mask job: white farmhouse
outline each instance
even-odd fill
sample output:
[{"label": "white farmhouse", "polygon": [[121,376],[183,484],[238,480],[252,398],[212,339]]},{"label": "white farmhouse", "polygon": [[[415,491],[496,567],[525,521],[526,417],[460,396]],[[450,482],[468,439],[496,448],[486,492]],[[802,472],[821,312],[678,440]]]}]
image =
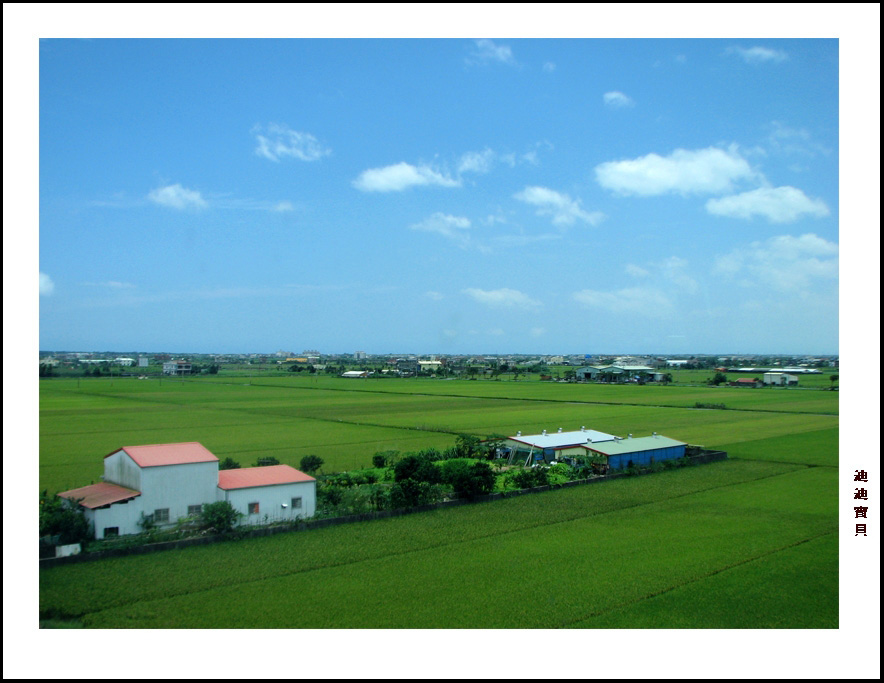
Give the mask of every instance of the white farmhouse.
[{"label": "white farmhouse", "polygon": [[198,515],[203,505],[225,500],[244,515],[243,523],[254,524],[310,517],[315,514],[316,502],[315,479],[287,465],[219,471],[217,457],[198,442],[123,447],[104,457],[104,475],[101,483],[63,492],[57,495],[80,504],[98,539],[141,532],[143,518],[149,518],[159,526],[174,524],[179,518]]}]

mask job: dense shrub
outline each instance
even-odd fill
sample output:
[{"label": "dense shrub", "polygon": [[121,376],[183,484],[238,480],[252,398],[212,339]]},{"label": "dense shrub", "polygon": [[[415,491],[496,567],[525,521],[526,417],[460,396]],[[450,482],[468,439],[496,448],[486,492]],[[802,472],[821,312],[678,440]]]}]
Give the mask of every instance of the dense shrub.
[{"label": "dense shrub", "polygon": [[219,463],[219,470],[240,469],[241,465],[230,457],[227,457]]},{"label": "dense shrub", "polygon": [[452,486],[453,490],[460,496],[472,497],[489,493],[494,489],[495,476],[489,464],[483,461],[470,463],[462,459],[456,459],[443,463],[442,468],[442,481]]},{"label": "dense shrub", "polygon": [[549,475],[548,468],[544,467],[535,467],[533,468],[528,468],[515,471],[510,474],[509,479],[517,488],[530,488],[538,486],[544,486],[549,484]]},{"label": "dense shrub", "polygon": [[441,490],[439,486],[423,481],[419,481],[412,479],[404,479],[394,484],[390,490],[390,506],[395,509],[412,507],[436,502],[441,496]]},{"label": "dense shrub", "polygon": [[316,455],[305,455],[300,461],[300,470],[308,474],[314,474],[324,463],[323,459]]},{"label": "dense shrub", "polygon": [[436,484],[441,482],[441,473],[438,467],[426,458],[419,455],[409,455],[398,461],[394,467],[395,482],[399,483],[405,480],[410,480],[432,484]]},{"label": "dense shrub", "polygon": [[40,536],[58,536],[58,543],[62,545],[84,542],[91,539],[94,534],[91,524],[87,521],[81,508],[74,502],[70,502],[56,495],[49,497],[45,491],[40,494],[39,531]]},{"label": "dense shrub", "polygon": [[199,521],[201,528],[215,531],[221,533],[225,533],[231,531],[243,515],[243,513],[236,511],[228,501],[221,501],[204,505],[199,517]]}]

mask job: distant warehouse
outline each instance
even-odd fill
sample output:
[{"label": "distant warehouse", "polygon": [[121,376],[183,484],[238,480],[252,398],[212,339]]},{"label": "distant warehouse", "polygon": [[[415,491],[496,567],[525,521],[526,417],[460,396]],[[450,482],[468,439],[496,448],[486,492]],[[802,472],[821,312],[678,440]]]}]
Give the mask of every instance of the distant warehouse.
[{"label": "distant warehouse", "polygon": [[611,470],[625,468],[631,464],[635,466],[647,466],[654,462],[683,457],[685,455],[686,443],[682,442],[655,433],[651,436],[635,438],[630,437],[623,439],[618,437],[613,441],[589,444],[586,450],[591,454],[600,455],[606,457],[608,466]]}]

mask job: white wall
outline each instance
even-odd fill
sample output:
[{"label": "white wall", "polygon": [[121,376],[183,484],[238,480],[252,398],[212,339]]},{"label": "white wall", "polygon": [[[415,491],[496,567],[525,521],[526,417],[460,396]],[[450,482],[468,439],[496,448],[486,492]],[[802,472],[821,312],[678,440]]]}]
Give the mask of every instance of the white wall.
[{"label": "white wall", "polygon": [[145,515],[153,514],[156,509],[169,508],[169,524],[174,524],[178,518],[187,516],[188,506],[215,502],[218,479],[218,461],[205,462],[142,468],[142,504]]},{"label": "white wall", "polygon": [[[296,483],[225,490],[218,488],[218,500],[226,500],[238,511],[243,513],[244,517],[240,520],[240,524],[263,524],[266,516],[268,522],[277,521],[293,520],[298,517],[307,518],[315,515],[316,505],[316,489],[315,482]],[[291,498],[302,497],[302,508],[292,509]],[[260,505],[258,514],[248,514],[249,504],[256,502]],[[288,507],[281,507],[284,502]]]},{"label": "white wall", "polygon": [[122,486],[139,491],[142,491],[142,484],[141,469],[124,450],[119,450],[104,459],[104,481]]},{"label": "white wall", "polygon": [[92,510],[86,509],[85,516],[93,525],[96,539],[104,539],[104,529],[110,527],[119,527],[119,535],[139,533],[144,530],[139,525],[143,508],[140,496],[125,502],[113,504],[109,507]]}]

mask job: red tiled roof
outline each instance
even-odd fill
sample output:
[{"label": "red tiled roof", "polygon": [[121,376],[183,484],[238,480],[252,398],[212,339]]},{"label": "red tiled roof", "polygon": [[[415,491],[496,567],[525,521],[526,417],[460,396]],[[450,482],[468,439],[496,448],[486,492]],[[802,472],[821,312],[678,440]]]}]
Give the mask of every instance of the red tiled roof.
[{"label": "red tiled roof", "polygon": [[219,461],[218,458],[201,444],[197,442],[133,446],[127,446],[117,450],[105,457],[115,454],[121,450],[127,453],[138,466],[146,467]]},{"label": "red tiled roof", "polygon": [[60,497],[72,500],[77,500],[81,506],[92,509],[131,499],[141,495],[140,492],[110,483],[103,482],[59,493]]},{"label": "red tiled roof", "polygon": [[219,471],[219,480],[218,487],[225,490],[243,488],[315,481],[314,478],[288,465],[275,465],[269,466],[224,470]]}]

